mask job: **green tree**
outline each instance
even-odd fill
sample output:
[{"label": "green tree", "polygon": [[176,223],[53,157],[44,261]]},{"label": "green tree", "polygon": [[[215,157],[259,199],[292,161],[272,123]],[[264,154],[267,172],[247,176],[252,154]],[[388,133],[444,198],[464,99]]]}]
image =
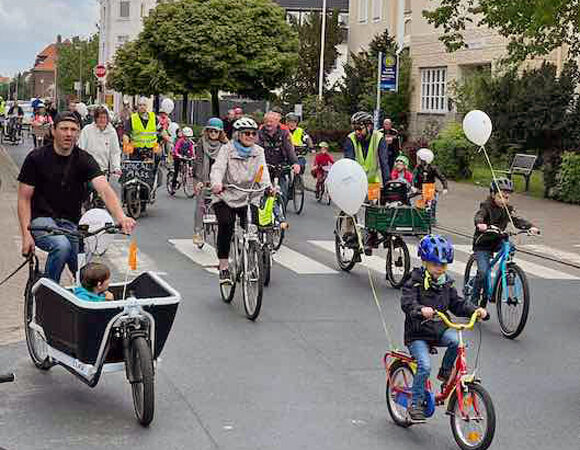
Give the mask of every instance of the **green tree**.
[{"label": "green tree", "polygon": [[173,80],[167,73],[162,62],[152,56],[153,54],[148,45],[140,38],[126,43],[116,51],[114,59],[107,72],[107,88],[130,95],[156,95],[171,92],[183,92],[184,88]]},{"label": "green tree", "polygon": [[[321,12],[312,12],[302,24],[293,19],[292,27],[299,36],[299,61],[295,71],[285,84],[283,90],[283,101],[290,104],[301,103],[306,96],[318,94],[319,84],[320,52],[322,16]],[[327,13],[324,56],[324,73],[325,77],[332,71],[338,56],[337,46],[344,40],[344,31],[339,22],[339,12],[335,11]]]},{"label": "green tree", "polygon": [[442,28],[444,32],[440,39],[451,52],[466,46],[464,39],[464,31],[469,23],[474,23],[478,26],[487,26],[495,30],[501,35],[509,39],[508,50],[511,61],[521,61],[529,57],[547,55],[553,50],[567,44],[574,55],[580,54],[580,35],[577,31],[580,27],[580,0],[438,0],[436,8],[430,11],[423,11],[423,15],[437,28]]},{"label": "green tree", "polygon": [[76,94],[74,87],[75,82],[82,80],[82,87],[83,95],[85,92],[85,85],[87,81],[90,83],[90,90],[91,94],[95,94],[97,81],[93,71],[98,62],[99,40],[96,34],[85,40],[75,37],[70,41],[66,41],[58,46],[58,75],[57,77],[59,96]]},{"label": "green tree", "polygon": [[209,91],[212,96],[213,115],[219,115],[219,90],[233,92],[253,98],[271,97],[271,91],[280,86],[298,62],[298,38],[285,19],[285,11],[270,0],[180,0],[175,2],[158,5],[145,21],[142,37],[165,67],[168,74],[187,89],[192,91],[202,89]]}]

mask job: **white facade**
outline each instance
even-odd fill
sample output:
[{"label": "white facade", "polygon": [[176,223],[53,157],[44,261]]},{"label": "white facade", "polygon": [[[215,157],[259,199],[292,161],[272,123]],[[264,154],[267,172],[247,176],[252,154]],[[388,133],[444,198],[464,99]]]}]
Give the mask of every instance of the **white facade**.
[{"label": "white facade", "polygon": [[[100,11],[99,28],[100,32],[99,55],[99,64],[104,64],[111,63],[117,49],[127,41],[135,39],[143,28],[143,18],[147,16],[150,10],[156,6],[158,0],[98,0],[100,4]],[[121,108],[122,99],[120,94],[114,92],[114,108],[116,112]],[[113,94],[113,92],[107,92],[107,94]]]}]

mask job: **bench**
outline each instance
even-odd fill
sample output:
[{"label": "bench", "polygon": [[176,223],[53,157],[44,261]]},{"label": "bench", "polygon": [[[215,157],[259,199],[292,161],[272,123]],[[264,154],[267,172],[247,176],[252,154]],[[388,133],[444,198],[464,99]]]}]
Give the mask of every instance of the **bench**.
[{"label": "bench", "polygon": [[496,171],[499,172],[506,173],[508,178],[511,180],[513,175],[522,175],[525,179],[525,191],[528,192],[529,190],[529,184],[532,173],[537,156],[536,155],[522,154],[516,154],[513,160],[509,170],[505,171],[501,170]]}]

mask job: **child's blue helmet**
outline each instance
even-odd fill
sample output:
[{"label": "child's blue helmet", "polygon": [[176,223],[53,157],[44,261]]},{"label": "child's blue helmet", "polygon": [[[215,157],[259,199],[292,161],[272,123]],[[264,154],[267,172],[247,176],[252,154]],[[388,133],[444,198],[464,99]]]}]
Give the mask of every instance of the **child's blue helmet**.
[{"label": "child's blue helmet", "polygon": [[220,130],[220,131],[224,130],[224,126],[222,120],[216,117],[211,117],[208,121],[206,125],[206,128]]},{"label": "child's blue helmet", "polygon": [[420,242],[418,249],[418,255],[422,261],[430,262],[440,264],[449,264],[453,262],[454,258],[454,249],[452,243],[443,236],[430,234],[424,237]]}]

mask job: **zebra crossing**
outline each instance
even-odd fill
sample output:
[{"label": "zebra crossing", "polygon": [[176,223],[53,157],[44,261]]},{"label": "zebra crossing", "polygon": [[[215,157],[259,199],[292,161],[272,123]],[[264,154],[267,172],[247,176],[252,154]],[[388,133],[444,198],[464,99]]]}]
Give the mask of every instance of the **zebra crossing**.
[{"label": "zebra crossing", "polygon": [[[335,264],[329,265],[328,261],[334,259],[335,245],[334,240],[307,240],[310,247],[322,250],[327,255],[324,262],[318,260],[313,257],[283,245],[274,256],[275,263],[299,275],[338,275],[340,271]],[[217,257],[214,248],[206,243],[202,249],[199,249],[192,244],[191,239],[170,239],[169,244],[177,251],[185,256],[206,271],[216,273]],[[528,276],[548,280],[580,280],[580,277],[569,273],[546,267],[542,265],[518,258],[517,263],[525,271]],[[458,277],[463,276],[471,250],[471,245],[456,245],[456,254],[454,263],[449,266],[449,271]],[[378,250],[371,256],[362,256],[362,262],[356,266],[362,266],[383,274],[385,273],[386,259],[384,250]],[[411,257],[412,267],[420,265],[420,261],[417,256],[417,245],[407,243]]]}]

